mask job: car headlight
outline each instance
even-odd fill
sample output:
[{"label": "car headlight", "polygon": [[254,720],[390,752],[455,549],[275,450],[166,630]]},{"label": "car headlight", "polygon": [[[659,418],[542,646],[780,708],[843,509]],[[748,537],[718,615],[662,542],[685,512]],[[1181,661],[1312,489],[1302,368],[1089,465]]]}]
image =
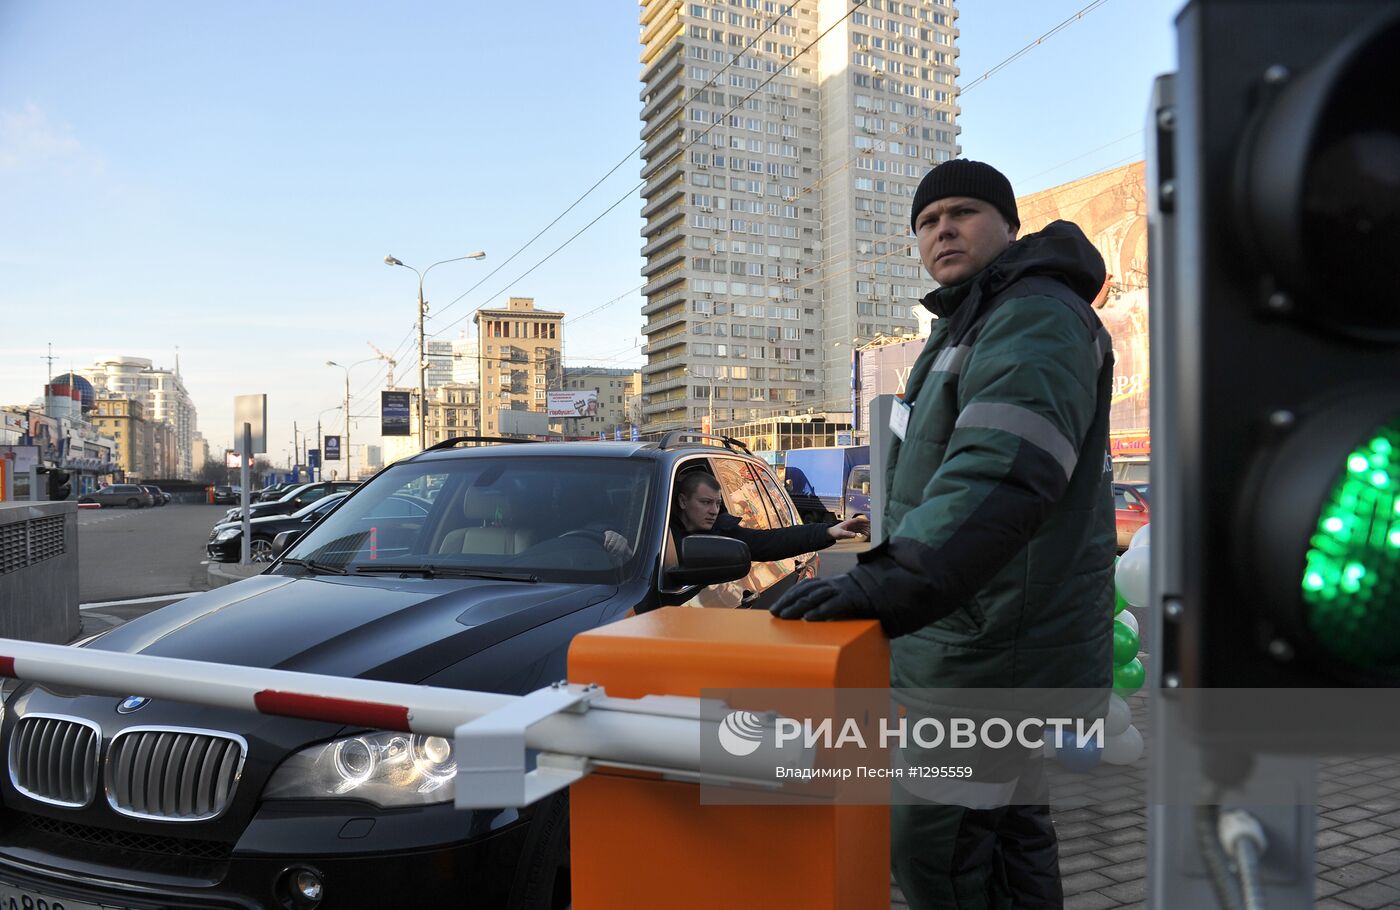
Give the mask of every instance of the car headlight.
[{"label": "car headlight", "polygon": [[219,532],[214,539],[217,543],[228,540],[238,536],[242,533],[240,528],[228,528]]},{"label": "car headlight", "polygon": [[303,749],[286,759],[273,774],[264,792],[265,799],[315,799],[340,798],[364,800],[385,808],[451,802],[455,797],[456,765],[452,741],[443,737],[391,732],[378,732],[346,737]]}]

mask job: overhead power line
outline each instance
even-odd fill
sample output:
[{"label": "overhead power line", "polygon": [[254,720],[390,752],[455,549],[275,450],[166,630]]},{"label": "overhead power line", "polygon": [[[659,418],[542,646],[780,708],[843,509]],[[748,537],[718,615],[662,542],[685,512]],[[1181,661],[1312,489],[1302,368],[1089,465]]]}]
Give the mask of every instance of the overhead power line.
[{"label": "overhead power line", "polygon": [[[586,191],[509,257],[475,284],[438,311],[439,316],[488,280],[518,256],[578,205],[621,166],[632,160],[633,156],[646,145],[644,140],[633,148]],[[691,99],[714,84],[717,79],[748,51],[787,14],[781,13],[772,19],[764,29],[709,80],[693,92]]]},{"label": "overhead power line", "polygon": [[[857,10],[866,5],[867,0],[858,0],[845,14],[787,60],[756,87],[725,111],[719,121],[711,123],[705,130],[671,154],[665,164],[682,157],[686,151],[706,136],[722,121],[770,83],[814,47],[827,35],[841,24]],[[562,244],[530,268],[479,305],[478,310],[508,290],[571,243],[603,217],[646,185],[645,179],[635,186]],[[435,336],[462,321],[463,317],[433,332]]]}]

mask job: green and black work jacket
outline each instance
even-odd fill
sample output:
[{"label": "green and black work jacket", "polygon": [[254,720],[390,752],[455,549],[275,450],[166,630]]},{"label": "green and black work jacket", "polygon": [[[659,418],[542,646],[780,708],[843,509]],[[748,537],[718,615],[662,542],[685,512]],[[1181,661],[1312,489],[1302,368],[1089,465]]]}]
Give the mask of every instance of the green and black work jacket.
[{"label": "green and black work jacket", "polygon": [[1058,221],[1015,242],[999,258],[965,284],[937,289],[923,303],[939,317],[909,377],[903,399],[911,408],[904,440],[894,442],[886,465],[885,542],[860,557],[881,583],[880,619],[892,640],[892,686],[909,688],[1104,687],[1111,679],[1111,616],[1115,536],[1108,440],[1113,355],[1110,338],[1090,304],[1106,281],[1103,260],[1076,225]]}]

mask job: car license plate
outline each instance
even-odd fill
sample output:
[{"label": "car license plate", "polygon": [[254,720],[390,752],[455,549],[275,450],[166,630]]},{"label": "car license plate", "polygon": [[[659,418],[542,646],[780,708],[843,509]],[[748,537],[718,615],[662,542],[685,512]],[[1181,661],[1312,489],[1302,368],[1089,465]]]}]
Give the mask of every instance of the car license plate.
[{"label": "car license plate", "polygon": [[6,881],[0,881],[0,910],[122,910],[111,905],[102,905],[84,901],[53,897],[23,888]]}]

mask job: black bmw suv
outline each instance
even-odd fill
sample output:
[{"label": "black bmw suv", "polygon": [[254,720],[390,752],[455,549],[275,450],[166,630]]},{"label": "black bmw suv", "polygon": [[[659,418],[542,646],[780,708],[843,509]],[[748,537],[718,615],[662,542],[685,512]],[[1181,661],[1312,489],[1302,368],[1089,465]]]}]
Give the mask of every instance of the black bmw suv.
[{"label": "black bmw suv", "polygon": [[[815,574],[815,554],[751,565],[737,540],[738,558],[718,567],[678,566],[667,518],[678,476],[701,469],[720,479],[725,509],[755,528],[799,524],[793,505],[766,465],[736,445],[703,445],[675,435],[657,443],[555,443],[459,447],[446,443],[386,468],[314,525],[259,576],[160,608],[85,643],[88,648],[525,695],[566,676],[566,651],[575,634],[660,604],[764,608],[799,578]],[[560,794],[523,809],[460,811],[453,807],[455,759],[448,739],[364,729],[128,696],[117,698],[24,683],[7,695],[0,735],[9,772],[0,776],[0,907],[119,908],[563,907],[568,901],[567,795]],[[393,498],[429,503],[425,515],[384,507]]]}]

